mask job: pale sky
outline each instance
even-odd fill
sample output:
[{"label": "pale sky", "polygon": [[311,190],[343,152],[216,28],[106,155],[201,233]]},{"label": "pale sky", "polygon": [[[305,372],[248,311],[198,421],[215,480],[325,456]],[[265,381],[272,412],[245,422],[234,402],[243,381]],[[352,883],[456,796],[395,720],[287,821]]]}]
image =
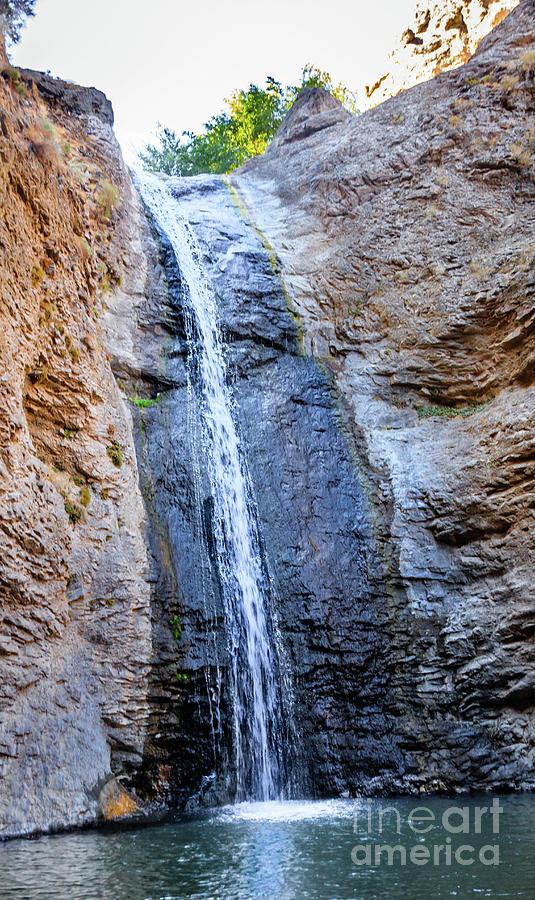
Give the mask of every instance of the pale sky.
[{"label": "pale sky", "polygon": [[311,62],[362,96],[362,86],[381,74],[381,64],[409,23],[416,0],[252,0],[177,0],[90,0],[36,0],[36,16],[26,23],[20,43],[10,52],[13,64],[51,72],[60,77],[103,90],[114,106],[116,134],[129,161],[155,132],[158,121],[181,133],[185,130],[198,131],[208,118],[223,108],[224,100],[235,88],[247,88],[251,82],[262,85],[269,74],[284,83],[299,83],[302,67]]}]

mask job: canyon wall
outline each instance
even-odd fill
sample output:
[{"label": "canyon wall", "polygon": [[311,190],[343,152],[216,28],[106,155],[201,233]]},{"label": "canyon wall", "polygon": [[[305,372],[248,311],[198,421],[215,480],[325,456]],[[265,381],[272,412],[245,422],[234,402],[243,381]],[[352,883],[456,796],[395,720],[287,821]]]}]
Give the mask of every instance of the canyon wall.
[{"label": "canyon wall", "polygon": [[482,43],[467,65],[412,88],[356,118],[319,90],[302,92],[264,156],[249,161],[232,175],[232,183],[277,256],[291,300],[302,320],[306,352],[320,359],[331,372],[363,463],[372,472],[372,496],[385,524],[384,554],[391,570],[388,582],[392,668],[388,682],[398,701],[396,720],[398,743],[415,769],[405,783],[455,787],[533,787],[534,721],[533,579],[534,367],[533,349],[535,146],[535,2],[524,0]]},{"label": "canyon wall", "polygon": [[113,113],[102,93],[59,82],[40,74],[4,69],[0,80],[1,328],[1,519],[0,834],[29,833],[91,822],[101,813],[133,810],[133,805],[112,775],[140,763],[149,713],[147,694],[152,651],[150,622],[151,562],[145,535],[145,514],[140,491],[130,412],[112,374],[102,321],[108,298],[115,289],[132,305],[145,286],[136,248],[140,241],[139,219],[131,233],[130,218],[139,207],[112,131]]}]

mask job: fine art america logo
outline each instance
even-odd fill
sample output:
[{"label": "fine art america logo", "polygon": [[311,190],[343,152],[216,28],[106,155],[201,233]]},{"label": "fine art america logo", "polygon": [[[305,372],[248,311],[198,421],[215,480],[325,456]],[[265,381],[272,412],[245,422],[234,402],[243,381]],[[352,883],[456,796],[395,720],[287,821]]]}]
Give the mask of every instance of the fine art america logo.
[{"label": "fine art america logo", "polygon": [[[424,806],[418,806],[403,814],[394,806],[373,808],[369,803],[357,804],[354,815],[354,832],[361,842],[352,847],[351,858],[356,866],[430,865],[439,866],[470,866],[477,863],[487,866],[497,866],[500,862],[499,850],[500,816],[503,812],[498,799],[494,797],[490,806],[449,806],[438,812]],[[391,840],[394,833],[396,842],[386,843],[384,839]]]}]

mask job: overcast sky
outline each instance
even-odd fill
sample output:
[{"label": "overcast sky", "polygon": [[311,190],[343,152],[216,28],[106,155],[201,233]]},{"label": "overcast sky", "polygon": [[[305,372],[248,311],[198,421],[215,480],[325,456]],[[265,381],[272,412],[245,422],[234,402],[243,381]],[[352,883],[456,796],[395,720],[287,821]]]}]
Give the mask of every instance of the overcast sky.
[{"label": "overcast sky", "polygon": [[263,85],[268,74],[285,83],[298,83],[302,67],[309,62],[329,72],[334,79],[357,91],[379,74],[381,63],[409,21],[416,0],[267,0],[261,3],[254,0],[112,0],[36,0],[36,15],[24,28],[21,42],[10,54],[15,65],[44,70],[58,76],[103,90],[114,104],[116,131],[126,156],[131,160],[134,148],[142,146],[161,122],[180,132],[200,129],[205,120],[222,109],[224,99],[236,88],[245,88],[252,82]]}]

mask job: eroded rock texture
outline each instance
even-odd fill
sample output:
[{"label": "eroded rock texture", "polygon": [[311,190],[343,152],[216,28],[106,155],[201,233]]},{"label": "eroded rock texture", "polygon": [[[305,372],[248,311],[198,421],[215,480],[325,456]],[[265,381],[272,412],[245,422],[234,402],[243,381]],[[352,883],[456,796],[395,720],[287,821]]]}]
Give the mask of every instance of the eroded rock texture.
[{"label": "eroded rock texture", "polygon": [[134,291],[140,280],[126,258],[132,189],[111,128],[111,107],[100,92],[71,86],[34,73],[23,73],[21,81],[5,70],[0,81],[0,248],[1,309],[0,492],[1,515],[0,548],[0,834],[6,835],[65,827],[95,820],[99,812],[99,791],[117,773],[140,762],[148,713],[147,679],[151,657],[149,563],[130,415],[110,369],[100,322],[109,292],[124,278],[124,289]]},{"label": "eroded rock texture", "polygon": [[362,99],[363,108],[367,109],[414,85],[432,78],[439,73],[462,65],[473,55],[482,39],[518,4],[518,0],[446,0],[436,3],[418,0],[413,19],[401,36],[399,44],[390,54],[386,62],[373,79],[365,88],[365,95]]},{"label": "eroded rock texture", "polygon": [[363,468],[370,473],[372,498],[386,526],[381,543],[391,571],[387,585],[391,644],[385,678],[395,697],[396,732],[407,769],[399,768],[403,787],[533,787],[534,719],[533,577],[534,363],[532,339],[534,295],[535,2],[525,0],[482,43],[467,65],[417,86],[355,119],[319,92],[303,92],[264,157],[249,161],[231,179],[279,258],[285,283],[303,325],[305,349],[329,366],[353,431]]}]

